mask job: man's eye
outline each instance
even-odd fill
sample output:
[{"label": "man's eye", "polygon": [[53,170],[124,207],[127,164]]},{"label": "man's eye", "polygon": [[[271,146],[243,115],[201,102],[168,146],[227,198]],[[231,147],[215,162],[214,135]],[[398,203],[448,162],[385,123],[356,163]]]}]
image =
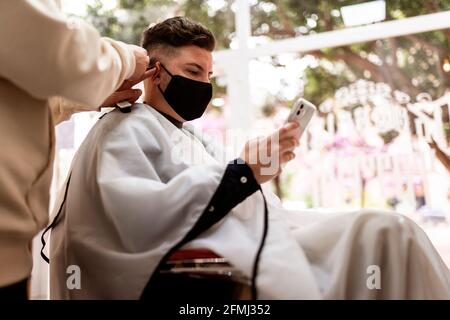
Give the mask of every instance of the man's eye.
[{"label": "man's eye", "polygon": [[198,75],[200,73],[197,71],[189,70],[190,73],[194,75]]}]

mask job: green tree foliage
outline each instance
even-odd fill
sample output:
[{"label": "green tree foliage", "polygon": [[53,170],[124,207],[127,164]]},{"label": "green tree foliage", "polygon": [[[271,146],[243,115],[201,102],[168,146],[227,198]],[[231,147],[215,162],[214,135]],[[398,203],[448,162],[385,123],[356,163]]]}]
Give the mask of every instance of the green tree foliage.
[{"label": "green tree foliage", "polygon": [[[450,84],[449,73],[445,74],[442,68],[444,61],[448,59],[450,48],[450,30],[448,30],[368,42],[343,47],[311,52],[316,57],[334,62],[344,62],[350,72],[344,73],[336,79],[336,75],[331,74],[319,65],[317,69],[307,73],[306,97],[316,103],[320,103],[344,83],[350,83],[356,78],[367,78],[371,80],[388,83],[392,88],[401,90],[414,97],[421,92],[428,92],[435,98],[441,96]],[[341,29],[345,27],[339,9],[343,6],[365,2],[368,0],[334,1],[298,0],[277,0],[273,1],[260,1],[252,7],[253,26],[254,34],[265,36],[275,39],[287,38]],[[450,10],[450,0],[387,0],[386,5],[386,15],[388,20],[398,19],[447,10]],[[336,81],[328,81],[330,76]]]},{"label": "green tree foliage", "polygon": [[[316,51],[308,53],[320,59],[325,59],[334,63],[344,63],[348,71],[337,74],[332,74],[320,64],[314,69],[306,73],[305,97],[318,105],[332,95],[337,88],[350,83],[359,78],[366,78],[370,80],[386,82],[394,89],[399,89],[414,97],[421,92],[429,92],[433,98],[441,96],[450,85],[450,73],[442,71],[444,60],[449,58],[450,46],[450,29],[446,30],[368,42],[337,48]],[[235,32],[233,7],[233,1],[224,0],[221,7],[212,8],[207,0],[119,0],[116,8],[112,10],[103,10],[101,0],[88,7],[87,19],[97,27],[103,35],[109,36],[131,43],[139,44],[142,31],[151,23],[158,22],[172,15],[185,15],[204,24],[213,31],[218,41],[218,49],[228,48]],[[267,37],[271,39],[280,39],[341,29],[345,27],[339,9],[343,6],[365,2],[368,0],[274,0],[251,2],[252,31],[254,36]],[[446,10],[450,10],[450,0],[387,0],[387,20],[397,19]]]},{"label": "green tree foliage", "polygon": [[[443,71],[443,64],[450,59],[450,29],[355,44],[348,46],[307,52],[323,62],[331,63],[337,68],[326,68],[322,62],[305,72],[304,97],[318,105],[335,94],[336,90],[361,78],[389,84],[393,90],[400,90],[407,93],[414,99],[419,92],[427,92],[434,98],[438,98],[448,90],[450,83],[450,72]],[[174,15],[184,15],[202,23],[213,31],[218,41],[218,49],[228,48],[235,34],[233,0],[223,0],[221,5],[217,6],[220,1],[197,0],[118,0],[117,8],[105,11],[100,0],[93,5],[89,6],[86,18],[104,35],[130,43],[139,44],[142,31],[150,24],[158,22]],[[369,0],[251,0],[251,20],[253,36],[266,37],[273,40],[305,36],[317,33],[341,29],[345,27],[340,11],[341,7],[365,2]],[[448,10],[450,10],[450,0],[386,0],[386,20],[399,19]],[[214,83],[216,94],[222,95],[225,91]],[[443,117],[448,121],[449,116],[447,112]],[[277,60],[275,56],[272,61],[277,65]],[[450,132],[447,127],[448,139]]]}]

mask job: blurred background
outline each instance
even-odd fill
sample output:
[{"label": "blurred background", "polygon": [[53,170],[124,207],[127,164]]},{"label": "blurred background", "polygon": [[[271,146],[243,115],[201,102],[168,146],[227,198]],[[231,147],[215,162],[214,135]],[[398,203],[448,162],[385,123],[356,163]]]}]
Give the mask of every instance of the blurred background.
[{"label": "blurred background", "polygon": [[[139,44],[142,31],[150,25],[176,15],[184,15],[203,24],[213,31],[217,40],[213,81],[214,97],[205,115],[193,123],[227,146],[232,142],[227,130],[245,134],[270,132],[280,126],[297,98],[303,97],[317,105],[319,111],[303,138],[295,160],[288,164],[280,177],[273,182],[273,190],[282,199],[284,207],[295,210],[341,211],[368,208],[397,211],[413,219],[424,228],[446,263],[450,266],[450,118],[450,0],[392,0],[364,1],[281,0],[267,1],[245,0],[63,0],[64,12],[91,22],[103,35],[130,43]],[[74,153],[98,117],[99,113],[81,113],[57,127],[57,150],[56,173],[52,191],[54,195],[65,179]],[[34,298],[45,298],[47,281],[42,275],[45,267],[35,264]]]}]

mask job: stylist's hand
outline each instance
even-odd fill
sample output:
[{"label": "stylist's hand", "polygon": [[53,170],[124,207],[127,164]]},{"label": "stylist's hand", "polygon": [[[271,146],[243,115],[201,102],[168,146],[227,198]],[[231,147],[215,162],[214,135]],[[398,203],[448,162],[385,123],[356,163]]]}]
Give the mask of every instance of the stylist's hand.
[{"label": "stylist's hand", "polygon": [[299,144],[298,138],[299,136],[299,125],[296,121],[286,124],[272,134],[266,137],[258,138],[251,140],[247,142],[243,151],[240,156],[249,166],[252,170],[256,180],[259,184],[269,181],[279,175],[282,169],[282,165],[290,161],[295,158],[294,150]]},{"label": "stylist's hand", "polygon": [[140,89],[132,89],[133,86],[154,74],[157,68],[153,68],[146,71],[141,77],[134,80],[133,81],[129,80],[124,81],[122,85],[118,89],[118,90],[108,97],[103,103],[100,107],[111,107],[122,101],[127,101],[133,103],[141,96],[142,92]]},{"label": "stylist's hand", "polygon": [[147,52],[144,48],[134,45],[127,45],[130,47],[134,54],[136,64],[134,72],[132,76],[128,79],[126,80],[132,81],[136,81],[139,79],[144,80],[142,79],[141,79],[145,73],[149,64],[149,58]]},{"label": "stylist's hand", "polygon": [[116,105],[118,103],[123,101],[127,101],[131,103],[132,104],[141,96],[142,92],[140,89],[128,89],[126,90],[120,91],[116,91],[105,100],[101,107],[112,107]]}]

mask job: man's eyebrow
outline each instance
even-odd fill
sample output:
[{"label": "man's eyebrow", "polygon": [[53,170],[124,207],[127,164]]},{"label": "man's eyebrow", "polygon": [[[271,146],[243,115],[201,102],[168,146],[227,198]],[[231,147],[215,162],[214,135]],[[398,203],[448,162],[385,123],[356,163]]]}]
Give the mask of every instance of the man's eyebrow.
[{"label": "man's eyebrow", "polygon": [[[194,62],[190,63],[186,63],[186,65],[190,65],[194,66],[198,68],[202,71],[205,69],[200,65],[196,63],[192,63]],[[212,71],[211,70],[209,73],[210,75],[214,73]]]}]

